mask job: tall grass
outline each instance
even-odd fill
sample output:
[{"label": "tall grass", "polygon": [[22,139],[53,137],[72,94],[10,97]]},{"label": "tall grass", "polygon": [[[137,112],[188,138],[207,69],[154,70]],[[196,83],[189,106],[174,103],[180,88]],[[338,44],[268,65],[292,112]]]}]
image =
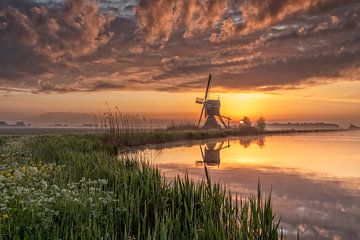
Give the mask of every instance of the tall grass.
[{"label": "tall grass", "polygon": [[168,124],[166,128],[167,131],[176,131],[193,130],[199,130],[199,129],[195,122],[187,120],[183,120],[181,121],[173,121]]},{"label": "tall grass", "polygon": [[160,120],[148,118],[137,114],[127,113],[121,112],[116,106],[113,111],[109,106],[107,111],[96,115],[97,124],[99,125],[102,133],[113,137],[117,137],[132,133],[147,132],[165,128],[164,125]]},{"label": "tall grass", "polygon": [[137,114],[122,112],[116,107],[112,110],[108,105],[108,110],[102,113],[96,114],[96,125],[100,127],[102,135],[104,134],[115,137],[124,136],[122,135],[127,134],[149,132],[165,130],[169,131],[190,130],[200,130],[197,126],[193,121],[185,120],[176,120],[176,121],[153,119]]},{"label": "tall grass", "polygon": [[[140,158],[129,159],[115,156],[110,149],[95,137],[70,135],[72,136],[30,137],[23,150],[29,159],[30,168],[21,176],[22,166],[18,169],[0,176],[2,192],[7,194],[1,196],[4,211],[0,214],[0,239],[168,239],[276,239],[280,237],[278,231],[279,222],[271,209],[271,198],[261,196],[260,187],[256,194],[241,198],[235,198],[221,185],[212,183],[209,174],[202,182],[194,182],[186,176],[182,178],[178,177],[167,183],[157,169],[149,165]],[[13,171],[13,175],[7,176]]]}]

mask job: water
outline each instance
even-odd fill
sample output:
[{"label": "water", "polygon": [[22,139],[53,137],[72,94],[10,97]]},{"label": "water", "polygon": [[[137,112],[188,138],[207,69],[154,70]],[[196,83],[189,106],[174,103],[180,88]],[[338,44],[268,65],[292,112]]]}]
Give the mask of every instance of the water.
[{"label": "water", "polygon": [[302,239],[360,239],[360,131],[347,132],[319,133],[285,136],[250,137],[231,138],[203,141],[194,141],[153,146],[139,151],[142,154],[160,168],[165,176],[170,179],[177,174],[183,175],[186,171],[192,179],[204,179],[204,171],[203,164],[207,164],[212,180],[225,184],[233,192],[244,196],[256,190],[258,179],[266,193],[272,191],[273,205],[278,215],[282,217],[282,225],[287,233],[288,239],[292,239],[298,229]]}]

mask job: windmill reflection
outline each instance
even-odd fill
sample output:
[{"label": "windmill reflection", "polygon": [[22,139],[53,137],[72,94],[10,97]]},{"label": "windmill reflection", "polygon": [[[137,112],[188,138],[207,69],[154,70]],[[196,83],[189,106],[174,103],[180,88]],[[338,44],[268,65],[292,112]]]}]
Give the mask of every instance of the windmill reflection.
[{"label": "windmill reflection", "polygon": [[230,142],[232,141],[236,144],[238,143],[234,142],[234,141],[238,141],[243,148],[247,149],[250,145],[255,144],[261,149],[265,146],[265,138],[262,136],[258,136],[254,137],[248,137],[240,138],[239,140],[231,140],[214,142],[215,141],[205,143],[205,147],[204,145],[199,145],[200,150],[202,158],[202,161],[197,161],[195,162],[197,166],[199,166],[205,164],[208,166],[219,166],[221,161],[220,152],[222,149],[229,148],[231,147]]},{"label": "windmill reflection", "polygon": [[231,145],[230,144],[228,140],[227,143],[224,147],[225,141],[220,141],[222,142],[210,142],[205,144],[204,149],[200,144],[199,146],[203,160],[201,161],[197,161],[196,164],[197,165],[205,164],[209,166],[219,166],[220,164],[220,150],[224,149],[225,148],[230,148]]}]

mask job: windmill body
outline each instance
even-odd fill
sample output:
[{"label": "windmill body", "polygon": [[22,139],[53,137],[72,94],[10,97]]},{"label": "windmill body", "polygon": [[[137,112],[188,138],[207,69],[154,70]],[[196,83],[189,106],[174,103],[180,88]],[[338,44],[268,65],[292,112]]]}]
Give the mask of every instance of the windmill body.
[{"label": "windmill body", "polygon": [[[204,114],[205,116],[205,122],[202,128],[207,129],[214,129],[221,128],[221,125],[217,122],[216,117],[219,118],[220,122],[225,126],[223,127],[228,127],[229,125],[230,118],[225,117],[221,116],[220,111],[220,100],[218,99],[209,99],[209,96],[211,84],[211,75],[209,75],[209,78],[205,93],[205,97],[203,98],[196,98],[196,103],[201,104],[203,105],[202,109],[198,123],[199,128]],[[228,120],[228,124],[227,126],[222,118],[226,118]]]},{"label": "windmill body", "polygon": [[204,101],[205,115],[205,123],[203,127],[205,129],[221,128],[216,119],[215,116],[220,116],[220,100],[212,100],[208,99],[205,103]]}]

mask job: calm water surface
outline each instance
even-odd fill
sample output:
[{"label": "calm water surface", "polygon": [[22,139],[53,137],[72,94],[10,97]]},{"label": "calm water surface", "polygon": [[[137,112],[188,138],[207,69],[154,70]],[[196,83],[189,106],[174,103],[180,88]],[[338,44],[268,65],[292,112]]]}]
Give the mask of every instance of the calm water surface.
[{"label": "calm water surface", "polygon": [[360,131],[346,132],[320,133],[285,136],[249,137],[231,138],[203,141],[194,141],[155,146],[140,150],[140,154],[142,154],[161,169],[164,175],[170,179],[178,174],[183,175],[186,171],[192,179],[204,179],[204,163],[209,167],[211,178],[228,186],[232,192],[244,195],[255,191],[259,179],[264,191],[268,193],[272,190],[273,204],[278,214],[282,216],[282,225],[287,233],[288,239],[292,239],[291,235],[299,230],[301,234],[301,239],[360,239]]}]

